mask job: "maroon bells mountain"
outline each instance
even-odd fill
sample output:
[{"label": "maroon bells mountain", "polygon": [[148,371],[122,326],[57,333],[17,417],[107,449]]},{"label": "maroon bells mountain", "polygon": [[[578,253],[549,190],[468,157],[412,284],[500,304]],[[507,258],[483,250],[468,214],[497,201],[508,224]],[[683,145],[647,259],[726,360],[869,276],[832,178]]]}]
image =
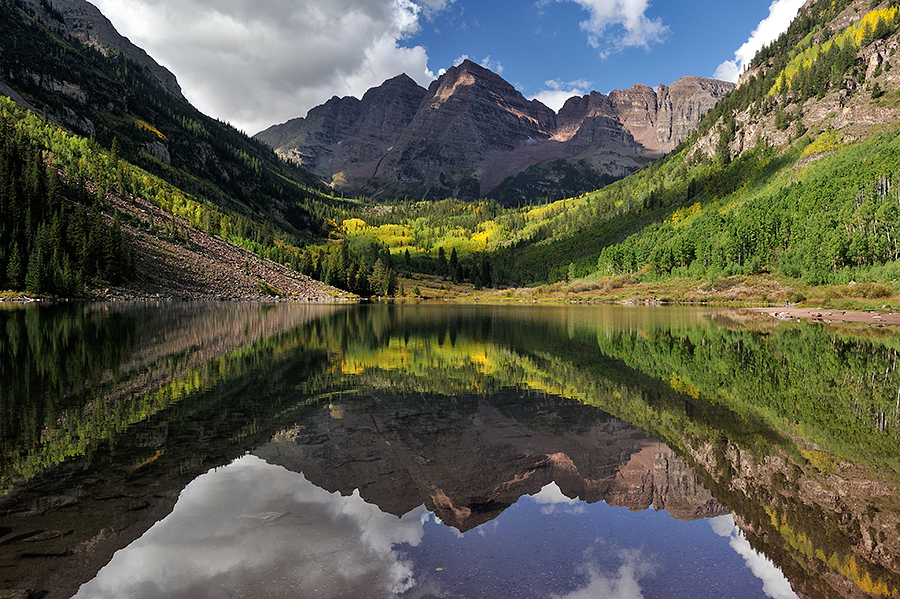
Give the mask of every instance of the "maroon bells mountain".
[{"label": "maroon bells mountain", "polygon": [[336,98],[310,110],[307,116],[271,127],[255,136],[283,157],[298,163],[339,190],[379,197],[437,198],[451,196],[471,199],[488,195],[503,181],[537,164],[562,160],[571,163],[580,162],[596,173],[617,178],[628,174],[668,152],[689,135],[704,114],[734,87],[732,83],[690,76],[655,89],[641,84],[605,95],[597,92],[569,99],[558,114],[537,100],[529,100],[495,73],[468,60],[444,73],[425,90],[404,74],[368,91],[361,100],[352,97]]}]

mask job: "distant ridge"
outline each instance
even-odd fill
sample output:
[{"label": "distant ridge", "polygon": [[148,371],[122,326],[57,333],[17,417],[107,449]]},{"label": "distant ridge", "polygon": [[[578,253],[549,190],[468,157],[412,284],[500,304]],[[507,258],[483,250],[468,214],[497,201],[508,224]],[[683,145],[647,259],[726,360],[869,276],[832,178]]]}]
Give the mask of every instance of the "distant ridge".
[{"label": "distant ridge", "polygon": [[558,114],[537,100],[529,100],[498,75],[468,60],[450,69],[425,90],[404,74],[368,91],[361,100],[351,97],[335,98],[309,111],[308,116],[270,127],[254,136],[285,158],[294,161],[336,187],[373,196],[437,198],[451,196],[474,199],[491,193],[502,181],[538,164],[561,160],[586,162],[599,175],[621,178],[674,148],[692,132],[702,117],[735,86],[731,83],[697,77],[686,77],[654,89],[644,85],[611,92],[609,96],[597,92],[569,99]]}]

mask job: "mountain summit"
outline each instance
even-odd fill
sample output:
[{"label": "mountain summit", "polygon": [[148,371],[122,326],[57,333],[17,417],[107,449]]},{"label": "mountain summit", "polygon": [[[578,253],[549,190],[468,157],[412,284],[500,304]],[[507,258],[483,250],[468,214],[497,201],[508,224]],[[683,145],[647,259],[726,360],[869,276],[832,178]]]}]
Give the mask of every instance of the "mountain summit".
[{"label": "mountain summit", "polygon": [[468,60],[444,73],[425,90],[403,74],[366,93],[361,101],[353,97],[335,98],[311,110],[306,117],[275,125],[255,137],[273,147],[280,155],[299,164],[338,187],[375,196],[435,198],[449,196],[475,198],[492,193],[502,182],[537,164],[563,160],[609,177],[622,177],[674,148],[693,130],[700,118],[734,87],[731,83],[696,77],[686,77],[654,89],[644,85],[611,92],[609,96],[597,92],[569,99],[558,114],[537,100],[529,100],[497,74]]}]

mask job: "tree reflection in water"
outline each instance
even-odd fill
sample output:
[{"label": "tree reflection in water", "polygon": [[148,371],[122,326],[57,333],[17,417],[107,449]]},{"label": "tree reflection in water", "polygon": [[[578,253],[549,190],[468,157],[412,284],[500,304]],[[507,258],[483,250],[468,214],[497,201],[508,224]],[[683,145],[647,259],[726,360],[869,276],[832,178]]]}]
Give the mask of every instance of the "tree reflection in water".
[{"label": "tree reflection in water", "polygon": [[[452,537],[481,538],[529,505],[557,489],[564,500],[554,513],[576,498],[585,509],[662,508],[684,523],[664,515],[644,534],[694,558],[680,577],[637,544],[581,545],[567,568],[520,560],[495,576],[508,588],[557,572],[552,584],[532,584],[551,594],[640,591],[646,597],[665,589],[718,589],[740,573],[761,578],[770,597],[785,593],[756,558],[761,551],[783,571],[800,597],[891,596],[900,586],[898,406],[897,336],[873,329],[778,322],[732,311],[671,308],[397,305],[339,306],[167,305],[38,308],[0,311],[3,509],[0,519],[0,561],[10,585],[68,598],[119,550],[148,531],[149,536],[179,512],[196,484],[257,460],[248,457],[213,472],[250,451],[327,495],[378,509],[380,516],[424,530],[420,542],[394,537],[360,559],[376,567],[361,584],[392,590],[417,597],[447,577]],[[726,575],[700,575],[705,557],[686,551],[684,538],[665,535],[666,521],[685,531],[698,524],[739,563]],[[296,523],[294,510],[249,508],[233,516],[230,531],[316,528]],[[224,535],[215,534],[226,576],[239,570]],[[599,521],[590,523],[595,539],[610,542]],[[250,506],[264,484],[241,494]],[[608,520],[657,517],[653,510]],[[720,518],[730,511],[741,533]],[[278,557],[258,551],[265,563],[278,563]],[[518,529],[542,528],[526,518]],[[410,577],[396,564],[411,564]]]}]

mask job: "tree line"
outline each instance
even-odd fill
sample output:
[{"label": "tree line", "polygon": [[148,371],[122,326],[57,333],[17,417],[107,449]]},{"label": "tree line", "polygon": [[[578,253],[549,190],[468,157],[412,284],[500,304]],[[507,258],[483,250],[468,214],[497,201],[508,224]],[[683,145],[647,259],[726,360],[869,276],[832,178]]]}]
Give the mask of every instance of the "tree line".
[{"label": "tree line", "polygon": [[77,295],[83,293],[87,285],[100,280],[115,284],[123,282],[133,270],[133,252],[122,230],[118,212],[110,223],[103,220],[103,198],[90,193],[84,182],[63,179],[52,161],[45,162],[42,149],[24,130],[16,128],[10,119],[0,113],[0,264],[5,266],[0,273],[0,288],[39,294]]}]

